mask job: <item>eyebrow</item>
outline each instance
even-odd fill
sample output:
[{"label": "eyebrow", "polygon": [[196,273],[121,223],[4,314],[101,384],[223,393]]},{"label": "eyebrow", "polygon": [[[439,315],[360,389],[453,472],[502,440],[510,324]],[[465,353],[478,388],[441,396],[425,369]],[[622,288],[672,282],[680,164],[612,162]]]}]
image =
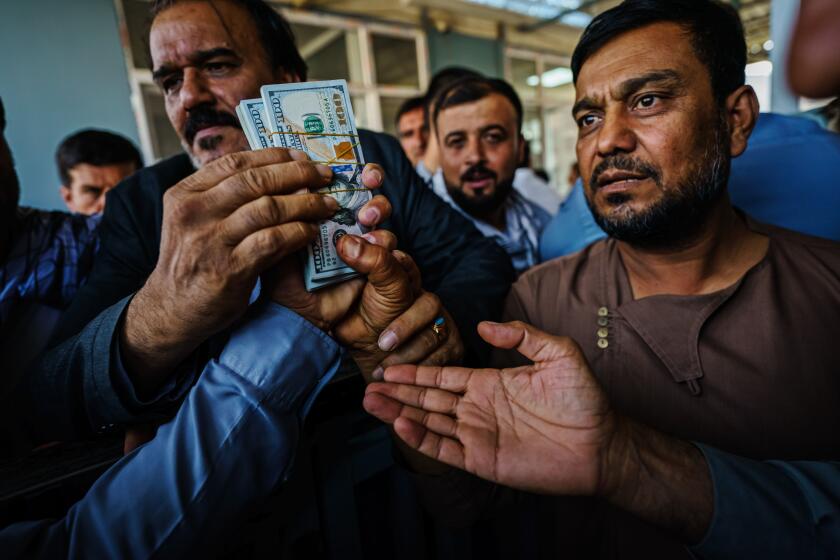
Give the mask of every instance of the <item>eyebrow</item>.
[{"label": "eyebrow", "polygon": [[[499,130],[505,133],[505,134],[509,134],[508,130],[501,124],[493,123],[483,128],[478,131],[482,134],[492,130]],[[451,135],[462,135],[467,133],[467,131],[462,129],[451,131],[445,135],[444,140],[445,142]]]},{"label": "eyebrow", "polygon": [[[236,58],[238,61],[240,58],[236,51],[225,47],[219,47],[207,50],[194,52],[188,57],[189,65],[194,66],[200,65],[213,58],[225,56]],[[152,72],[153,81],[157,82],[164,77],[180,70],[180,67],[173,64],[165,64]]]},{"label": "eyebrow", "polygon": [[[677,90],[684,88],[685,82],[682,76],[676,71],[669,69],[655,70],[637,77],[631,78],[618,85],[616,98],[621,99],[625,99],[645,86],[652,83],[658,83],[664,86]],[[595,99],[587,96],[575,103],[572,109],[572,115],[576,115],[579,111],[600,108],[602,104]]]}]

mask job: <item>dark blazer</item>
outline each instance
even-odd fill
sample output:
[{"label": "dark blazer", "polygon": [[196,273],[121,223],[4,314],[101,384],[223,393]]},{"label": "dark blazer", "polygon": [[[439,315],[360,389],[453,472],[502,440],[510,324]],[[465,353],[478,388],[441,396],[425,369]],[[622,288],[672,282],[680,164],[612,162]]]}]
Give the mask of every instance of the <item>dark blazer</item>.
[{"label": "dark blazer", "polygon": [[[187,155],[183,154],[162,161],[129,177],[107,195],[106,211],[100,228],[101,246],[92,273],[59,324],[53,341],[57,344],[30,373],[29,391],[36,399],[37,414],[64,428],[51,436],[70,437],[91,430],[98,431],[108,425],[148,419],[158,404],[170,404],[184,395],[183,388],[167,386],[157,400],[139,402],[130,386],[126,387],[124,376],[116,375],[117,326],[131,295],[141,288],[157,263],[161,234],[164,191],[195,171]],[[366,161],[379,163],[385,170],[386,179],[380,191],[393,204],[392,218],[383,225],[397,235],[400,249],[413,256],[422,274],[424,287],[438,295],[458,325],[467,350],[466,363],[477,364],[485,360],[489,350],[477,335],[475,325],[483,319],[499,319],[504,298],[515,276],[508,255],[494,241],[484,238],[472,224],[442,201],[423,184],[393,137],[362,130],[360,138]],[[203,365],[199,359],[190,359],[174,381],[191,382],[191,375]]]}]

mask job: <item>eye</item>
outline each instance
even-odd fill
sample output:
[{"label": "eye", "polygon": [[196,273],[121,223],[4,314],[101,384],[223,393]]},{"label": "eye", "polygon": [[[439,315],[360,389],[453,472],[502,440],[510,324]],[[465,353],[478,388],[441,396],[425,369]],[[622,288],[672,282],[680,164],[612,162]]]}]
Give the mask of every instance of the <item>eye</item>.
[{"label": "eye", "polygon": [[502,134],[498,133],[489,133],[485,135],[485,139],[492,144],[497,144],[503,142],[505,138]]},{"label": "eye", "polygon": [[222,75],[228,72],[234,65],[227,62],[209,62],[204,65],[204,70],[212,75]]},{"label": "eye", "polygon": [[592,126],[596,123],[598,119],[597,115],[589,113],[590,114],[586,114],[579,118],[577,120],[578,127],[582,129],[587,128]]},{"label": "eye", "polygon": [[182,79],[174,76],[163,79],[161,83],[161,87],[164,93],[168,95],[175,92],[174,91],[180,86]]},{"label": "eye", "polygon": [[650,108],[654,106],[659,99],[656,95],[649,94],[645,95],[638,99],[637,106],[641,108]]}]

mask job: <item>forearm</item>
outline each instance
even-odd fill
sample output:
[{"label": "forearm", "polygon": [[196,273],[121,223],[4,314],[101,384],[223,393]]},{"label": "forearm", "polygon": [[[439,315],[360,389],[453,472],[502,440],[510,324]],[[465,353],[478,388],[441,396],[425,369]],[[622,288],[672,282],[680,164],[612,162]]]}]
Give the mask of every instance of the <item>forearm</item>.
[{"label": "forearm", "polygon": [[691,549],[697,557],[709,560],[737,557],[742,558],[761,558],[769,560],[790,558],[805,559],[834,558],[840,547],[840,462],[820,461],[757,461],[729,454],[703,445],[698,445],[708,462],[715,489],[715,512],[710,526],[702,541]]},{"label": "forearm", "polygon": [[232,337],[219,359],[208,365],[175,418],[160,429],[154,440],[124,458],[99,479],[81,502],[75,505],[63,520],[16,524],[0,532],[0,549],[14,557],[41,558],[63,557],[74,558],[88,557],[93,546],[101,556],[126,558],[183,557],[202,549],[210,549],[282,480],[290,467],[301,419],[318,392],[337,369],[340,351],[335,342],[299,317],[277,306],[257,305],[244,325]]},{"label": "forearm", "polygon": [[126,311],[119,333],[120,352],[124,366],[138,396],[142,399],[154,393],[172,373],[178,365],[190,355],[209,335],[198,330],[195,325],[183,324],[178,314],[167,309],[166,298],[158,297],[150,282],[135,294]]},{"label": "forearm", "polygon": [[671,437],[628,419],[624,418],[618,421],[618,428],[604,457],[602,485],[599,493],[613,504],[647,521],[679,536],[688,543],[699,542],[709,525],[714,511],[714,493],[708,465],[701,451],[691,443]]}]

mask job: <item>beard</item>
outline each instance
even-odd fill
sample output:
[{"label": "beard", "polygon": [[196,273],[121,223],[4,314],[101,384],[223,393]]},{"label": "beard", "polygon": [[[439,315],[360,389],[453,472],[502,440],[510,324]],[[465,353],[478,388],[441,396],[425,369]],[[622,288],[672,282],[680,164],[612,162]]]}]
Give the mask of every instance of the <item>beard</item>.
[{"label": "beard", "polygon": [[[687,178],[679,184],[669,186],[663,183],[661,169],[643,160],[620,154],[606,158],[594,169],[590,180],[593,196],[586,199],[597,225],[611,237],[635,246],[660,249],[681,247],[690,243],[701,231],[711,210],[725,194],[730,167],[729,140],[724,116],[720,115],[706,148],[697,165],[686,174]],[[663,194],[660,199],[641,211],[633,211],[627,206],[610,215],[601,214],[593,202],[595,192],[600,188],[597,178],[609,168],[643,174],[652,180]],[[618,193],[607,198],[611,204],[617,206],[630,201],[632,195]]]},{"label": "beard", "polygon": [[496,173],[480,163],[471,167],[460,176],[461,185],[466,181],[491,177],[496,180],[493,192],[488,195],[480,195],[472,197],[467,197],[461,187],[445,183],[448,193],[458,206],[471,216],[481,219],[497,210],[507,199],[513,187],[513,177],[503,181],[499,182]]}]

